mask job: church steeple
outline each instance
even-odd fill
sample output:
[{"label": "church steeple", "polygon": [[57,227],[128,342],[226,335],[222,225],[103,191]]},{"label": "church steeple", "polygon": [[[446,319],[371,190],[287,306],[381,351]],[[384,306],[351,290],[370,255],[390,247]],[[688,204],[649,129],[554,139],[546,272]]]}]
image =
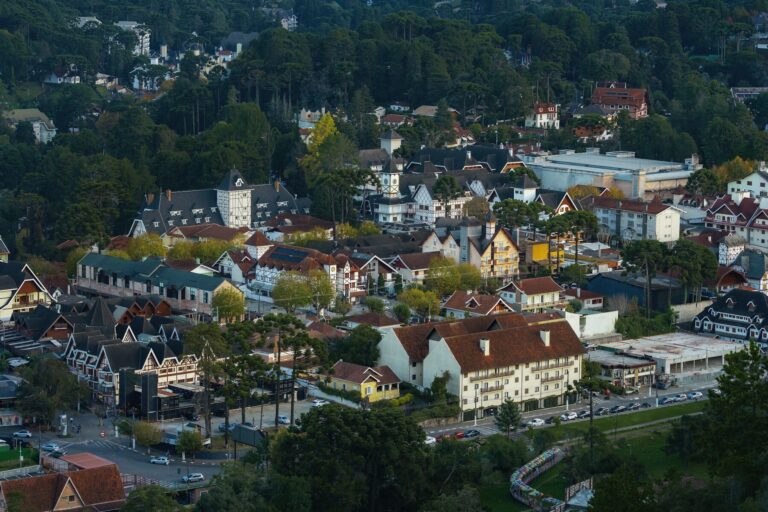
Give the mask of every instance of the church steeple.
[{"label": "church steeple", "polygon": [[398,198],[400,194],[399,185],[399,179],[401,172],[393,158],[389,158],[384,165],[380,174],[380,181],[381,183],[383,196],[387,198]]}]

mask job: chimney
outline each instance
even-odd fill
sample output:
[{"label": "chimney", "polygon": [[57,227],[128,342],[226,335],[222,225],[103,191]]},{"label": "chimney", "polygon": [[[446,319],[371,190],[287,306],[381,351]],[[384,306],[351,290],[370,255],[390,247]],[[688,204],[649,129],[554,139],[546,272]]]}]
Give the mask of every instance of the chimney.
[{"label": "chimney", "polygon": [[277,177],[274,181],[274,187],[276,192],[279,192],[280,190],[280,179],[278,178]]},{"label": "chimney", "polygon": [[170,202],[172,199],[172,191],[171,189],[167,189],[165,193],[166,193],[167,200]]},{"label": "chimney", "polygon": [[546,347],[550,347],[550,331],[548,330],[541,330],[540,332],[540,336]]},{"label": "chimney", "polygon": [[576,290],[576,297],[579,298],[580,298],[580,294],[581,290],[580,287],[577,287]]},{"label": "chimney", "polygon": [[483,352],[485,356],[489,356],[490,354],[490,340],[487,338],[481,338],[479,342],[480,344],[480,348]]},{"label": "chimney", "polygon": [[198,265],[202,264],[201,263],[201,261],[199,257],[195,258],[195,263]]},{"label": "chimney", "polygon": [[236,46],[236,53],[239,55],[242,51],[242,43],[237,43]]},{"label": "chimney", "polygon": [[146,198],[145,199],[147,204],[150,205],[154,202],[155,194],[150,192],[146,194]]}]

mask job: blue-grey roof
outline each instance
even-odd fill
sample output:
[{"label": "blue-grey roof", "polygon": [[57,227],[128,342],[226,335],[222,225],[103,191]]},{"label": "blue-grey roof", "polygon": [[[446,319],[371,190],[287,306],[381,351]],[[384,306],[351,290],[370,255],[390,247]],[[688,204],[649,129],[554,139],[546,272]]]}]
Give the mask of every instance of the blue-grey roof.
[{"label": "blue-grey roof", "polygon": [[10,252],[7,247],[5,243],[3,241],[1,237],[0,238],[0,255],[6,254],[4,255],[10,254]]}]

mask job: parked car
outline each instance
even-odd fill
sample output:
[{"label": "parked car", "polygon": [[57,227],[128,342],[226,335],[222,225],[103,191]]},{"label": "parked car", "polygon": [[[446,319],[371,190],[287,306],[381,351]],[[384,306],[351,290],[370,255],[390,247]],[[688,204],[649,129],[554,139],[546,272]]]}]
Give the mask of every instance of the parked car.
[{"label": "parked car", "polygon": [[165,456],[154,456],[150,458],[150,463],[153,464],[169,465],[169,458]]},{"label": "parked car", "polygon": [[576,412],[570,411],[571,412],[566,412],[561,415],[560,417],[561,421],[569,421],[577,419],[578,415]]},{"label": "parked car", "polygon": [[614,406],[609,409],[609,413],[614,414],[618,413],[623,412],[626,410],[626,407],[621,405],[618,405]]},{"label": "parked car", "polygon": [[435,437],[427,435],[424,442],[427,445],[434,445],[437,443],[437,439]]},{"label": "parked car", "polygon": [[681,393],[676,396],[677,401],[681,401],[679,402],[685,401],[689,398],[688,397],[685,393]]},{"label": "parked car", "polygon": [[41,448],[44,451],[51,452],[60,450],[60,449],[59,445],[53,442],[49,442],[42,445]]},{"label": "parked car", "polygon": [[530,427],[539,427],[544,425],[545,421],[540,418],[532,418],[527,422],[527,426]]},{"label": "parked car", "polygon": [[481,435],[479,431],[474,429],[469,429],[471,430],[467,430],[464,434],[464,438],[468,438],[467,439],[471,438],[478,437]]},{"label": "parked car", "polygon": [[703,393],[696,391],[692,391],[694,392],[689,392],[686,397],[690,400],[697,400],[702,398],[703,397]]},{"label": "parked car", "polygon": [[13,437],[16,438],[30,438],[32,437],[32,433],[28,430],[24,429],[25,430],[20,430],[13,433]]},{"label": "parked car", "polygon": [[465,438],[465,432],[461,431],[458,431],[454,433],[454,437],[457,441],[458,440]]},{"label": "parked car", "polygon": [[665,405],[667,404],[677,402],[676,397],[668,396],[669,397],[664,397],[660,399],[659,404],[661,405]]},{"label": "parked car", "polygon": [[61,450],[57,450],[49,453],[48,456],[52,457],[57,459],[66,454],[67,453]]},{"label": "parked car", "polygon": [[556,419],[556,416],[549,416],[545,421],[546,424],[554,424]]},{"label": "parked car", "polygon": [[437,442],[441,442],[446,441],[452,439],[453,435],[449,433],[445,433],[447,434],[444,434],[436,436],[436,438]]},{"label": "parked car", "polygon": [[714,388],[710,390],[711,393],[717,396],[719,396],[723,393],[722,392],[719,388]]},{"label": "parked car", "polygon": [[201,473],[192,473],[188,475],[184,475],[181,480],[186,483],[191,483],[195,482],[204,481],[205,479],[204,475]]},{"label": "parked car", "polygon": [[635,402],[635,403],[630,404],[627,408],[627,411],[633,411],[638,410],[641,408],[641,404]]},{"label": "parked car", "polygon": [[609,409],[605,407],[601,407],[597,409],[594,414],[596,416],[601,416],[607,414],[608,414]]},{"label": "parked car", "polygon": [[279,415],[278,418],[278,424],[283,425],[290,425],[290,420],[288,416],[284,415]]},{"label": "parked car", "polygon": [[320,407],[331,403],[326,400],[319,399],[315,399],[313,400],[312,401],[312,407]]},{"label": "parked car", "polygon": [[497,408],[495,407],[492,407],[485,409],[484,414],[486,416],[495,416],[497,412]]},{"label": "parked car", "polygon": [[578,418],[583,419],[583,418],[587,418],[590,416],[590,412],[588,409],[584,409],[586,410],[583,410],[578,413]]}]

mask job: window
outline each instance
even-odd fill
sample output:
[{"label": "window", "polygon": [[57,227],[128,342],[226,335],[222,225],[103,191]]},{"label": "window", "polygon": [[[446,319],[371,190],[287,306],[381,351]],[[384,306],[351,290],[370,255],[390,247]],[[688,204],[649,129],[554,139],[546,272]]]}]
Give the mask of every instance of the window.
[{"label": "window", "polygon": [[549,389],[548,385],[545,385],[544,387],[544,391],[548,391]]},{"label": "window", "polygon": [[540,388],[537,386],[536,388],[535,386],[535,391],[533,392],[539,392]]},{"label": "window", "polygon": [[529,394],[529,390],[530,389],[526,388],[525,387],[524,394]]},{"label": "window", "polygon": [[529,375],[526,375],[525,377],[525,381],[529,381]]},{"label": "window", "polygon": [[412,380],[414,381],[416,380],[416,376],[414,373],[412,376]]}]

